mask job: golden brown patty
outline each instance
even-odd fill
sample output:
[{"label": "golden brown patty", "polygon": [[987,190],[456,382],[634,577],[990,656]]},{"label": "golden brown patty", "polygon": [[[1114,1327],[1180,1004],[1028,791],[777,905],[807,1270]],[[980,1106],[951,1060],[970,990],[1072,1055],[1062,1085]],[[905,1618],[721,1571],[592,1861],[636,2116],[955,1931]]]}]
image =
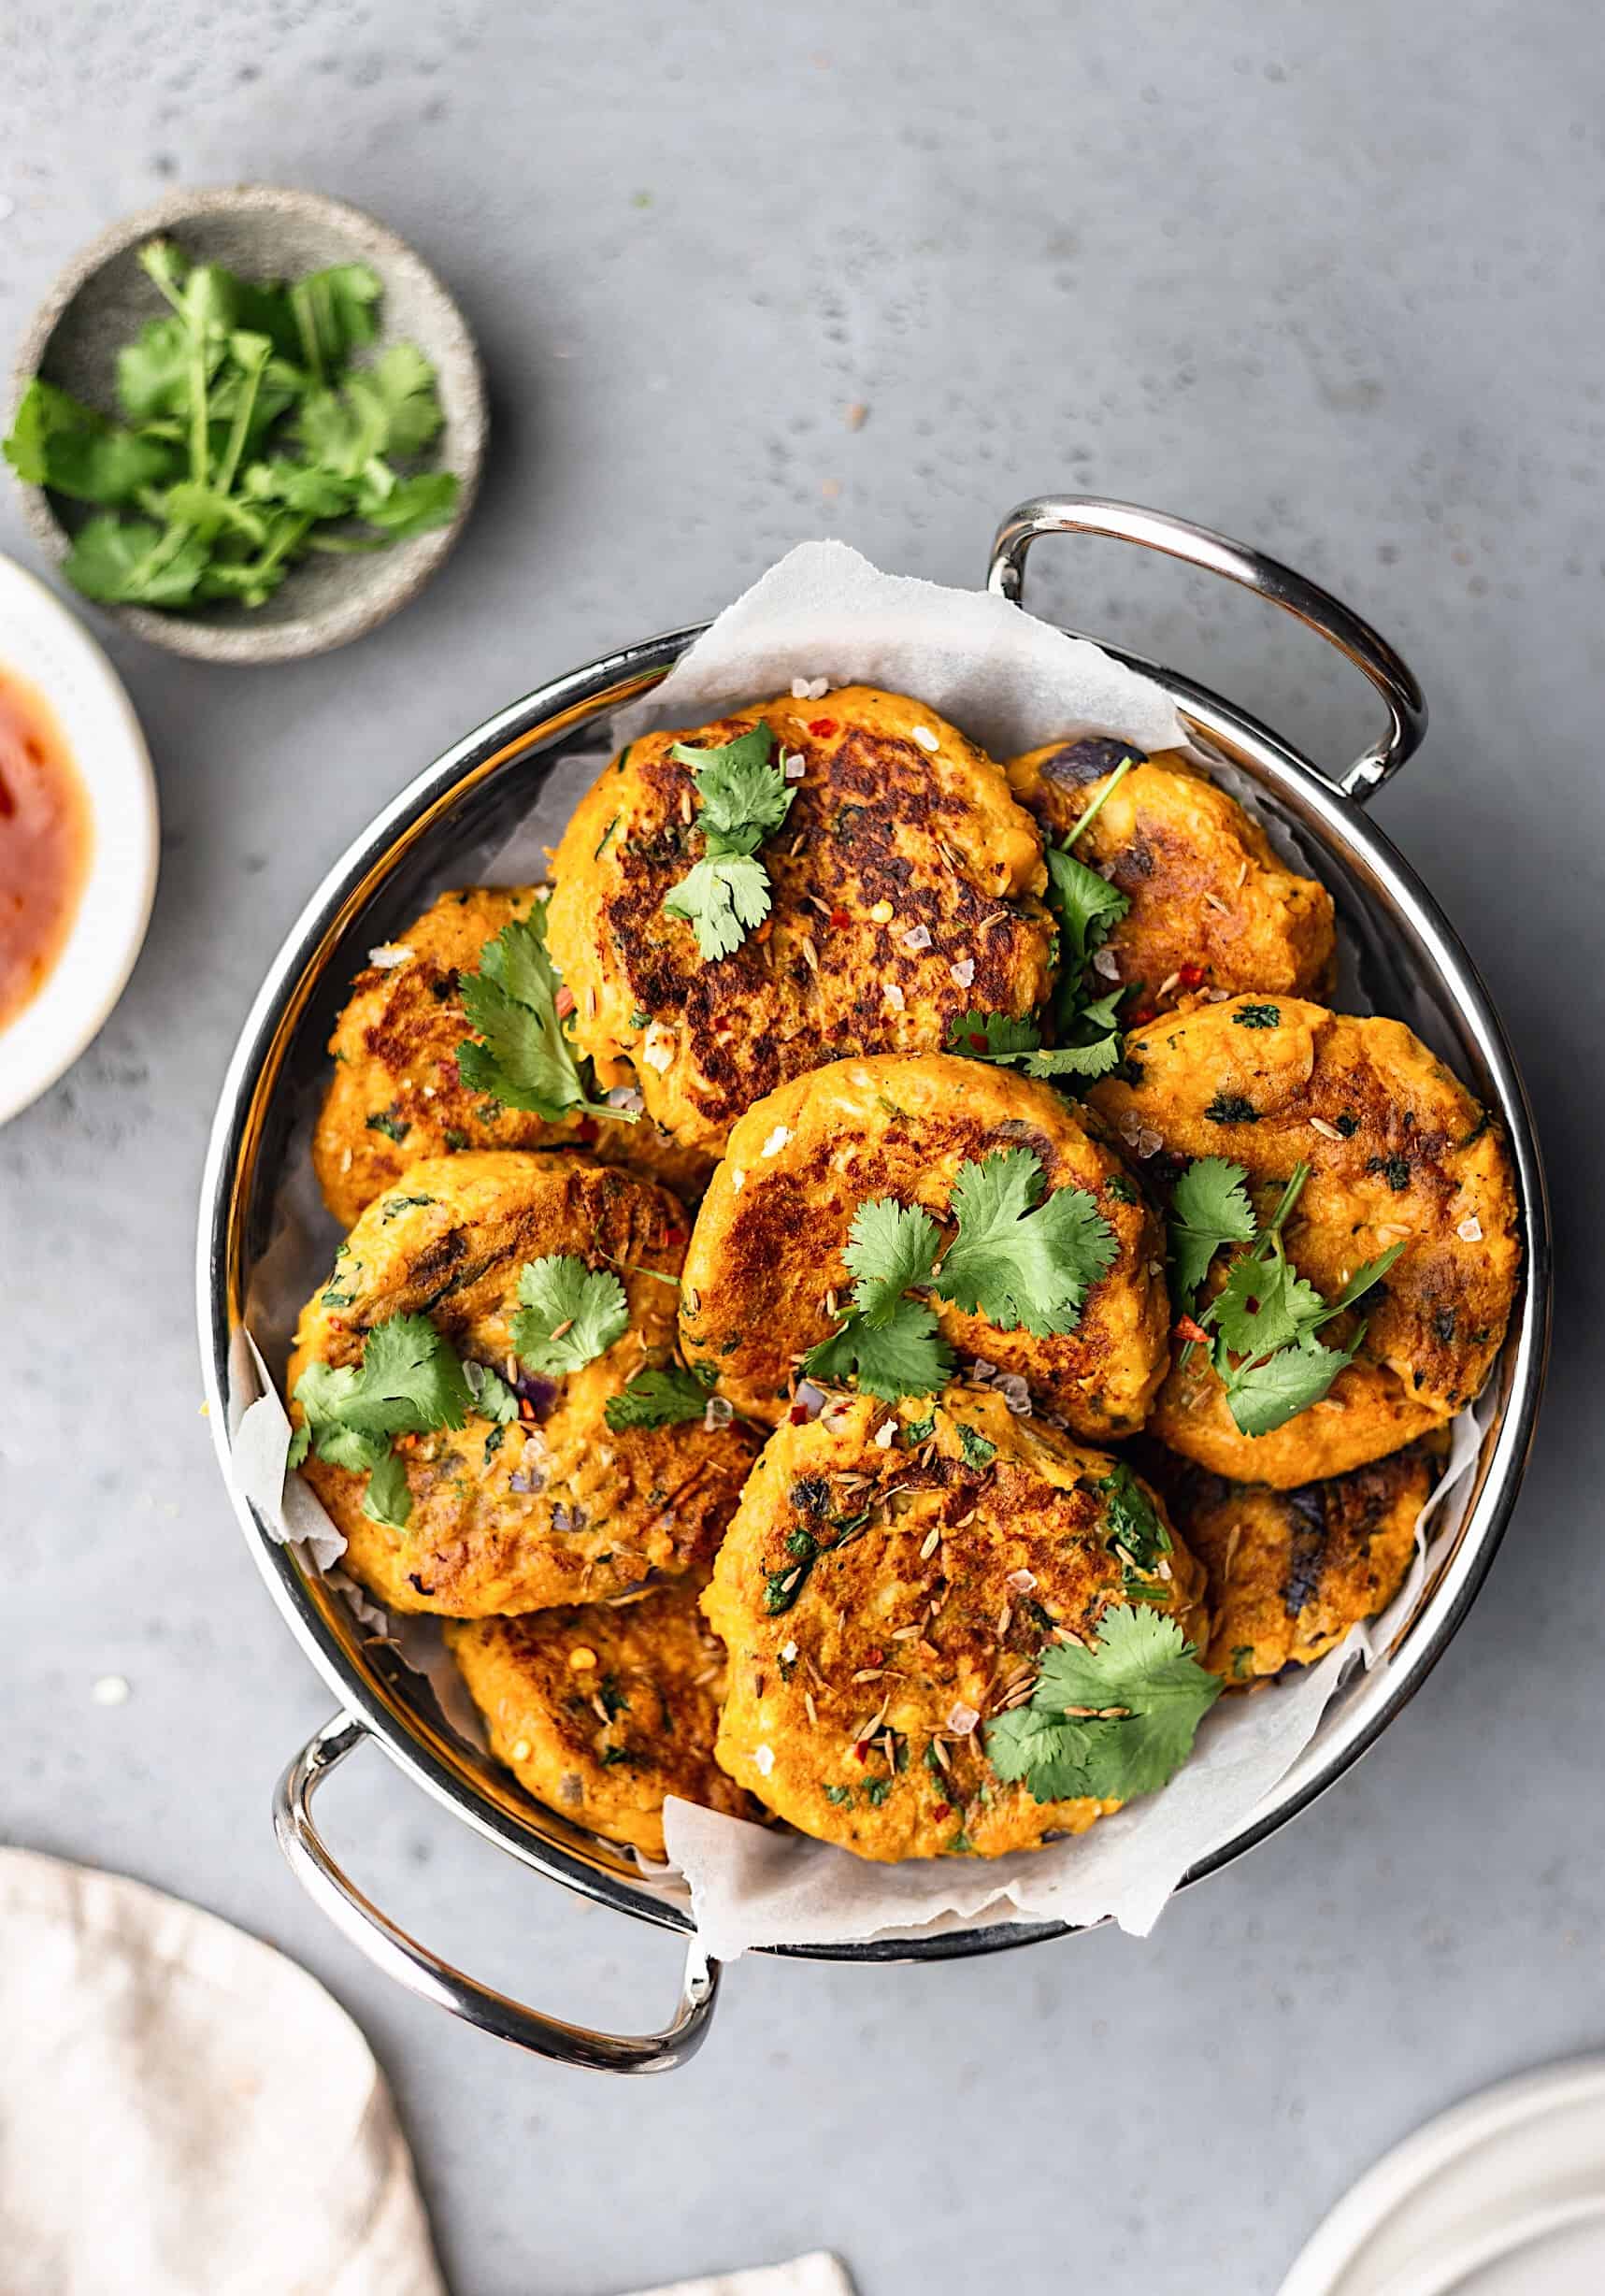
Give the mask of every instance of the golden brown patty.
[{"label": "golden brown patty", "polygon": [[[703,1607],[729,1651],[729,1681],[716,1752],[729,1774],[799,1830],[878,1861],[970,1850],[986,1857],[1038,1846],[1049,1833],[1081,1832],[1117,1803],[1086,1799],[1038,1804],[1025,1785],[1000,1781],[984,1756],[983,1723],[1025,1692],[1055,1624],[1082,1636],[1122,1598],[1123,1565],[1111,1549],[1104,1484],[1116,1462],[1010,1413],[996,1395],[953,1388],[931,1413],[931,1434],[908,1447],[920,1407],[851,1400],[810,1425],[781,1427],[766,1446],[720,1553]],[[1203,1633],[1202,1571],[1176,1542],[1154,1592],[1190,1637]],[[899,1430],[888,1448],[874,1440],[889,1419]]]},{"label": "golden brown patty", "polygon": [[518,1618],[492,1618],[447,1628],[449,1646],[487,1726],[492,1749],[531,1795],[578,1824],[659,1859],[664,1856],[662,1804],[670,1795],[735,1815],[754,1815],[752,1804],[718,1767],[712,1755],[724,1677],[724,1653],[699,1613],[702,1577],[694,1575],[621,1603],[560,1608]]},{"label": "golden brown patty", "polygon": [[[575,1035],[607,1083],[638,1080],[649,1112],[684,1145],[721,1151],[732,1122],[758,1098],[823,1062],[868,1052],[941,1050],[955,1021],[974,1009],[1024,1017],[1046,996],[1053,928],[1038,897],[1045,881],[1036,827],[1010,796],[1001,768],[924,704],[865,687],[845,687],[815,702],[781,697],[688,732],[647,735],[619,755],[578,807],[556,856],[549,938],[555,961],[577,998]],[[691,924],[664,912],[664,899],[701,855],[693,767],[670,754],[677,741],[706,749],[730,742],[766,720],[781,754],[804,760],[788,819],[760,852],[774,891],[771,916],[726,960],[704,962]]]},{"label": "golden brown patty", "polygon": [[846,1311],[853,1286],[842,1256],[859,1205],[885,1195],[944,1218],[959,1166],[1000,1151],[1025,1148],[1038,1158],[1051,1190],[1075,1185],[1089,1192],[1118,1242],[1118,1256],[1090,1292],[1074,1331],[1040,1339],[933,1299],[944,1334],[962,1353],[1019,1375],[1082,1437],[1098,1440],[1139,1427],[1167,1367],[1168,1310],[1159,1227],[1113,1154],[1087,1138],[1066,1101],[1046,1083],[958,1056],[932,1055],[844,1061],[791,1082],[755,1105],[737,1124],[694,1227],[681,1294],[681,1337],[688,1362],[705,1367],[739,1411],[773,1424],[785,1410],[797,1356],[830,1335]]},{"label": "golden brown patty", "polygon": [[617,1275],[629,1300],[630,1327],[600,1357],[559,1379],[525,1382],[530,1418],[501,1430],[472,1415],[462,1429],[403,1440],[411,1513],[403,1529],[379,1524],[362,1511],[368,1477],[311,1457],[305,1471],[347,1542],[346,1567],[391,1610],[474,1617],[609,1597],[640,1583],[650,1571],[681,1572],[705,1562],[717,1543],[746,1473],[753,1447],[738,1429],[691,1424],[612,1431],[604,1409],[639,1368],[669,1361],[686,1214],[667,1190],[580,1155],[480,1151],[409,1166],[398,1194],[380,1197],[356,1223],[327,1285],[305,1308],[286,1379],[291,1392],[309,1361],[357,1363],[367,1328],[399,1313],[425,1313],[463,1357],[506,1370],[521,1269],[543,1256],[573,1254]]},{"label": "golden brown patty", "polygon": [[1214,990],[1234,993],[1254,989],[1309,996],[1330,989],[1335,959],[1334,906],[1325,887],[1284,868],[1259,825],[1233,797],[1211,782],[1180,752],[1162,753],[1151,761],[1128,745],[1095,738],[1049,744],[1010,761],[1006,770],[1013,792],[1054,841],[1068,834],[1109,786],[1111,772],[1127,756],[1139,761],[1110,795],[1075,845],[1076,856],[1107,875],[1130,902],[1128,913],[1107,937],[1123,982],[1142,986],[1137,1011],[1170,1009]]},{"label": "golden brown patty", "polygon": [[[1126,1078],[1101,1081],[1088,1097],[1127,1141],[1177,1160],[1216,1155],[1241,1165],[1260,1193],[1260,1213],[1302,1159],[1312,1170],[1283,1232],[1291,1262],[1329,1300],[1361,1265],[1400,1241],[1404,1251],[1365,1304],[1368,1330],[1361,1353],[1322,1399],[1272,1432],[1253,1439],[1238,1431],[1204,1348],[1177,1362],[1161,1389],[1148,1426],[1168,1446],[1228,1479],[1288,1488],[1346,1471],[1399,1448],[1475,1399],[1500,1348],[1522,1259],[1514,1192],[1504,1147],[1483,1111],[1408,1028],[1394,1020],[1336,1014],[1296,998],[1239,998],[1160,1020],[1126,1038]],[[1329,1326],[1325,1342],[1346,1345],[1355,1318]],[[1228,1256],[1219,1255],[1212,1278],[1220,1283]]]},{"label": "golden brown patty", "polygon": [[466,1149],[548,1147],[576,1141],[592,1144],[600,1158],[639,1170],[694,1195],[705,1182],[709,1161],[680,1151],[646,1118],[635,1125],[576,1116],[555,1124],[494,1102],[463,1085],[456,1048],[472,1035],[458,994],[461,974],[478,969],[482,950],[509,923],[527,916],[537,897],[533,888],[500,890],[475,887],[443,894],[359,975],[329,1042],[337,1065],[313,1137],[312,1162],[329,1211],[345,1227],[412,1162]]},{"label": "golden brown patty", "polygon": [[1204,1663],[1230,1683],[1275,1674],[1288,1664],[1310,1664],[1341,1641],[1353,1625],[1380,1614],[1400,1588],[1413,1556],[1415,1525],[1438,1478],[1439,1465],[1428,1443],[1414,1445],[1344,1475],[1284,1491],[1225,1482],[1198,1473],[1166,1485],[1174,1516],[1208,1574],[1210,1605],[1216,1624]]}]

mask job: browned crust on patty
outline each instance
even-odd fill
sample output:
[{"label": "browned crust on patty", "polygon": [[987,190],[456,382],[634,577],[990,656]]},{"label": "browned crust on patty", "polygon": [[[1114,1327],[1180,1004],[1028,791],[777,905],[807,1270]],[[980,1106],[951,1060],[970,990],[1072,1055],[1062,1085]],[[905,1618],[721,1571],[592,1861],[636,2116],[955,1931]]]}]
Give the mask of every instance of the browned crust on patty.
[{"label": "browned crust on patty", "polygon": [[579,1825],[660,1860],[665,1855],[662,1805],[670,1795],[738,1817],[762,1814],[714,1762],[713,1748],[724,1681],[724,1653],[700,1614],[701,1573],[618,1603],[559,1608],[524,1616],[451,1624],[446,1630],[450,1648],[486,1725],[492,1750],[533,1797]]},{"label": "browned crust on patty", "polygon": [[1231,1685],[1274,1674],[1289,1664],[1308,1665],[1337,1645],[1354,1625],[1381,1614],[1400,1589],[1415,1552],[1415,1526],[1438,1479],[1444,1439],[1435,1437],[1343,1475],[1282,1491],[1222,1481],[1197,1470],[1164,1477],[1162,1485],[1188,1544],[1205,1566],[1215,1625],[1205,1662]]},{"label": "browned crust on patty", "polygon": [[312,1161],[328,1210],[346,1227],[413,1162],[461,1151],[590,1145],[600,1159],[640,1170],[695,1198],[706,1181],[711,1159],[681,1150],[646,1119],[635,1124],[572,1116],[555,1122],[506,1106],[465,1087],[458,1069],[457,1047],[473,1038],[459,994],[462,975],[478,969],[483,949],[508,924],[526,918],[538,896],[535,889],[470,887],[444,893],[399,935],[393,948],[410,952],[399,963],[370,964],[359,972],[329,1041],[335,1068],[312,1139]]}]

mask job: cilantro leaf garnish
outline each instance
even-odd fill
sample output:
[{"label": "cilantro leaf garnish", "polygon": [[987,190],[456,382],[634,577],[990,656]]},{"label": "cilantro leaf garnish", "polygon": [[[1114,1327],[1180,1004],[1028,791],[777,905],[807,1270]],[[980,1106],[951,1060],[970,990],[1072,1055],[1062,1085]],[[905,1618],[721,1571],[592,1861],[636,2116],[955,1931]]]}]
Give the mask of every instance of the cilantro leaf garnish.
[{"label": "cilantro leaf garnish", "polygon": [[817,1344],[802,1359],[803,1375],[827,1385],[850,1385],[887,1401],[936,1393],[945,1385],[953,1366],[953,1351],[939,1334],[935,1312],[922,1302],[904,1298],[877,1324],[854,1311],[835,1335]]},{"label": "cilantro leaf garnish", "polygon": [[884,1198],[861,1204],[854,1216],[843,1258],[855,1279],[853,1296],[855,1309],[870,1325],[882,1326],[891,1321],[905,1290],[929,1283],[940,1240],[936,1222],[924,1211]]},{"label": "cilantro leaf garnish", "polygon": [[604,1354],[629,1327],[629,1307],[623,1286],[610,1270],[591,1270],[580,1256],[550,1254],[522,1267],[517,1286],[521,1306],[511,1321],[512,1344],[519,1360],[534,1372],[558,1375],[579,1370]]},{"label": "cilantro leaf garnish", "polygon": [[465,1086],[509,1106],[554,1122],[574,1112],[633,1122],[634,1114],[595,1099],[588,1062],[583,1064],[555,1008],[560,981],[545,946],[545,908],[537,901],[528,919],[512,921],[481,951],[479,971],[462,975],[460,995],[466,1016],[484,1042],[466,1040],[457,1047],[458,1069]]},{"label": "cilantro leaf garnish", "polygon": [[951,1026],[947,1049],[979,1058],[1018,1067],[1036,1077],[1092,1080],[1114,1070],[1122,1058],[1122,1037],[1116,1012],[1126,988],[1119,984],[1095,997],[1096,957],[1111,931],[1129,912],[1129,898],[1096,870],[1080,860],[1070,850],[1133,764],[1128,758],[1118,767],[1100,794],[1062,845],[1045,851],[1049,880],[1045,899],[1057,926],[1059,976],[1050,1009],[1055,1043],[1045,1049],[1037,1024],[998,1013],[967,1013]]},{"label": "cilantro leaf garnish", "polygon": [[1162,1787],[1189,1757],[1199,1723],[1223,1689],[1222,1680],[1203,1668],[1173,1618],[1147,1608],[1123,1605],[1105,1612],[1093,1650],[1075,1643],[1053,1643],[1043,1655],[1039,1680],[1028,1705],[996,1717],[984,1726],[986,1755],[1000,1779],[1024,1782],[1039,1802],[1091,1797],[1125,1801]]},{"label": "cilantro leaf garnish", "polygon": [[1121,1046],[1114,1012],[1124,992],[1117,987],[1108,997],[1083,1006],[1077,1017],[1078,1034],[1087,1040],[1044,1048],[1037,1023],[996,1012],[969,1012],[954,1020],[950,1026],[946,1049],[975,1058],[1020,1068],[1026,1073],[1042,1079],[1068,1075],[1090,1079],[1107,1073],[1120,1064]]},{"label": "cilantro leaf garnish", "polygon": [[729,743],[709,749],[676,742],[669,753],[679,761],[692,765],[700,803],[702,831],[719,836],[729,851],[750,853],[784,823],[795,792],[771,760],[776,739],[767,721],[762,721]]},{"label": "cilantro leaf garnish", "polygon": [[1057,1189],[1041,1201],[1046,1182],[1039,1160],[1025,1148],[1013,1148],[962,1166],[953,1187],[950,1209],[958,1229],[933,1281],[936,1293],[967,1312],[980,1313],[1001,1329],[1025,1328],[1039,1338],[1074,1329],[1088,1292],[1116,1256],[1117,1241],[1089,1192],[1076,1187]]},{"label": "cilantro leaf garnish", "polygon": [[1171,1541],[1164,1522],[1129,1467],[1122,1462],[1097,1486],[1105,1506],[1105,1522],[1111,1544],[1124,1549],[1142,1571],[1151,1571],[1162,1556],[1171,1551]]},{"label": "cilantro leaf garnish", "polygon": [[703,749],[678,742],[671,745],[671,756],[693,767],[699,805],[697,824],[705,847],[701,857],[665,898],[663,910],[692,924],[704,962],[715,962],[731,955],[770,911],[771,891],[767,871],[755,857],[759,845],[784,823],[795,792],[773,759],[776,737],[766,720],[727,744]]},{"label": "cilantro leaf garnish", "polygon": [[459,482],[451,472],[397,468],[430,446],[442,425],[433,366],[413,344],[396,343],[361,368],[351,358],[375,342],[380,280],[364,264],[337,265],[286,286],[245,281],[216,264],[193,265],[170,241],[153,240],[139,251],[139,265],[167,307],[116,354],[116,389],[127,423],[117,423],[36,376],[25,390],[3,452],[24,481],[104,509],[78,533],[64,567],[78,589],[99,601],[179,609],[219,598],[254,609],[274,594],[292,565],[313,551],[352,552],[384,548],[447,522],[455,512]]},{"label": "cilantro leaf garnish", "polygon": [[292,1446],[289,1464],[299,1465],[311,1448],[326,1463],[371,1475],[364,1508],[377,1520],[400,1528],[410,1511],[404,1469],[391,1449],[395,1436],[460,1428],[469,1412],[481,1407],[455,1351],[424,1314],[400,1313],[374,1326],[367,1333],[360,1364],[337,1367],[311,1362],[297,1382],[294,1396],[305,1413],[305,1424]]},{"label": "cilantro leaf garnish", "polygon": [[1247,1173],[1242,1167],[1215,1156],[1194,1161],[1175,1184],[1169,1218],[1169,1236],[1176,1287],[1185,1307],[1190,1308],[1216,1249],[1223,1243],[1253,1241],[1256,1231],[1254,1213],[1247,1193]]},{"label": "cilantro leaf garnish", "polygon": [[752,929],[762,923],[771,908],[770,883],[762,863],[750,855],[716,854],[711,851],[695,864],[689,873],[667,895],[663,903],[665,912],[691,923],[695,932],[699,951],[705,961],[717,961],[733,954]]},{"label": "cilantro leaf garnish", "polygon": [[661,1368],[645,1368],[633,1376],[623,1392],[609,1399],[604,1410],[608,1427],[619,1432],[630,1428],[655,1428],[703,1419],[709,1401],[709,1391],[695,1376],[676,1364]]},{"label": "cilantro leaf garnish", "polygon": [[1235,1256],[1218,1291],[1198,1314],[1182,1363],[1201,1334],[1210,1340],[1211,1362],[1223,1385],[1235,1425],[1250,1438],[1271,1432],[1326,1396],[1340,1371],[1354,1358],[1367,1328],[1361,1322],[1345,1350],[1320,1343],[1316,1334],[1364,1297],[1393,1265],[1405,1246],[1398,1241],[1356,1271],[1331,1304],[1293,1268],[1286,1256],[1282,1231],[1311,1173],[1309,1164],[1298,1163],[1269,1220],[1257,1231],[1243,1169],[1217,1157],[1195,1161],[1176,1184],[1170,1229],[1172,1262],[1183,1301],[1193,1301],[1219,1243],[1237,1242],[1251,1246]]},{"label": "cilantro leaf garnish", "polygon": [[476,1413],[499,1426],[513,1422],[519,1417],[519,1399],[513,1390],[495,1370],[471,1359],[464,1359],[463,1369]]},{"label": "cilantro leaf garnish", "polygon": [[939,1264],[941,1232],[930,1214],[887,1198],[866,1201],[855,1213],[844,1256],[854,1280],[852,1310],[836,1333],[811,1349],[802,1362],[804,1375],[830,1384],[851,1384],[889,1400],[937,1392],[953,1369],[953,1353],[939,1336],[936,1313],[909,1293],[927,1290],[1007,1329],[1026,1328],[1039,1336],[1073,1329],[1089,1289],[1113,1259],[1119,1246],[1092,1197],[1079,1188],[1060,1189],[1039,1203],[1046,1184],[1040,1162],[1025,1149],[1010,1149],[962,1165],[951,1191],[950,1213],[957,1231]]}]

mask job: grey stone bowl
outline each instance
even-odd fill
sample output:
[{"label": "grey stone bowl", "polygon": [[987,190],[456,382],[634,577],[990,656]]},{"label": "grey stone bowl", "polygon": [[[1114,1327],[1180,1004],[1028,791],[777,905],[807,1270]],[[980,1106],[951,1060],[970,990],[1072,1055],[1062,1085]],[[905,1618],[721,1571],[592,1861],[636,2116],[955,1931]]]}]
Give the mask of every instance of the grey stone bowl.
[{"label": "grey stone bowl", "polygon": [[[164,307],[137,262],[137,251],[149,238],[168,234],[193,258],[218,261],[245,277],[264,281],[352,259],[368,263],[383,283],[379,343],[415,341],[436,366],[444,425],[436,455],[461,481],[458,509],[452,523],[389,549],[359,556],[316,555],[293,568],[276,595],[255,610],[226,602],[185,613],[130,607],[98,609],[146,640],[193,658],[236,664],[279,662],[337,648],[375,627],[418,594],[451,552],[474,503],[488,426],[483,379],[478,352],[459,309],[435,276],[402,240],[364,213],[337,200],[296,189],[247,184],[236,188],[178,192],[107,229],[66,267],[23,338],[16,364],[8,417],[36,372],[102,411],[115,413],[115,352]],[[24,510],[31,531],[57,565],[90,509],[24,485]]]}]

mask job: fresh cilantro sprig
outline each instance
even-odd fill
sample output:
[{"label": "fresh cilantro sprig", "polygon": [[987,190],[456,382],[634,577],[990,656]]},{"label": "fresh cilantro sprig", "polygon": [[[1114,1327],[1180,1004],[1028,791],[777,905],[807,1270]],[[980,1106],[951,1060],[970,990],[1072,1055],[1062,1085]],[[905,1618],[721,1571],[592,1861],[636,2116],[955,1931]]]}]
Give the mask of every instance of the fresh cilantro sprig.
[{"label": "fresh cilantro sprig", "polygon": [[1174,1284],[1183,1306],[1190,1311],[1216,1250],[1225,1243],[1254,1241],[1256,1232],[1255,1215],[1247,1192],[1245,1170],[1221,1157],[1208,1157],[1193,1161],[1175,1184],[1169,1216],[1169,1236]]},{"label": "fresh cilantro sprig", "polygon": [[1092,1080],[1114,1070],[1122,1058],[1122,1038],[1116,1012],[1126,989],[1120,985],[1095,995],[1098,977],[1094,961],[1111,930],[1129,911],[1128,897],[1076,856],[1072,848],[1135,763],[1127,757],[1117,768],[1063,844],[1045,850],[1049,880],[1045,899],[1057,927],[1058,980],[1049,1009],[1055,1040],[1052,1049],[1043,1049],[1040,1030],[1033,1021],[1018,1021],[1002,1014],[967,1014],[951,1026],[947,1049],[1005,1065],[1016,1065],[1036,1077]]},{"label": "fresh cilantro sprig", "polygon": [[955,1179],[949,1207],[958,1229],[933,1281],[937,1293],[965,1311],[981,1313],[1001,1329],[1024,1328],[1040,1338],[1074,1329],[1088,1292],[1116,1256],[1119,1243],[1089,1192],[1075,1186],[1046,1193],[1046,1178],[1039,1160],[1028,1149],[1012,1148],[964,1165]]},{"label": "fresh cilantro sprig", "polygon": [[703,960],[710,963],[731,955],[770,911],[771,889],[767,871],[756,856],[759,846],[785,822],[795,793],[773,758],[776,738],[767,721],[762,721],[728,744],[704,750],[677,741],[669,753],[692,767],[699,801],[697,824],[703,841],[703,854],[663,901],[664,911],[692,924]]},{"label": "fresh cilantro sprig", "polygon": [[838,1330],[803,1357],[804,1375],[829,1384],[851,1384],[888,1400],[935,1393],[953,1367],[952,1352],[940,1336],[936,1313],[918,1293],[931,1293],[1007,1330],[1025,1328],[1041,1337],[1074,1329],[1088,1292],[1117,1255],[1117,1241],[1088,1192],[1071,1187],[1047,1194],[1042,1166],[1030,1151],[1017,1147],[964,1163],[954,1180],[948,1208],[956,1231],[944,1251],[942,1231],[927,1213],[883,1198],[859,1205],[843,1256],[853,1281],[852,1311]]},{"label": "fresh cilantro sprig", "polygon": [[498,1374],[483,1366],[465,1364],[425,1314],[398,1313],[370,1327],[359,1364],[338,1367],[314,1361],[300,1376],[294,1393],[306,1416],[292,1441],[288,1465],[299,1467],[312,1449],[326,1462],[370,1476],[363,1510],[374,1519],[396,1528],[404,1527],[411,1512],[404,1464],[393,1447],[395,1437],[460,1428],[471,1411],[500,1424],[516,1415],[516,1400]]},{"label": "fresh cilantro sprig", "polygon": [[466,1015],[483,1041],[465,1040],[457,1049],[458,1069],[465,1086],[509,1106],[552,1121],[578,1112],[634,1123],[635,1113],[596,1099],[588,1062],[581,1060],[556,1009],[561,983],[545,944],[545,906],[537,901],[527,919],[511,921],[481,952],[479,971],[462,976],[461,995]]},{"label": "fresh cilantro sprig", "polygon": [[609,1270],[593,1270],[577,1255],[547,1255],[522,1267],[516,1289],[521,1305],[511,1323],[513,1348],[520,1361],[535,1373],[560,1375],[580,1370],[605,1353],[629,1327],[629,1308],[624,1287]]},{"label": "fresh cilantro sprig", "polygon": [[1189,1306],[1207,1274],[1216,1248],[1231,1241],[1250,1245],[1233,1259],[1220,1290],[1197,1314],[1182,1360],[1200,1337],[1207,1338],[1234,1422],[1243,1434],[1254,1438],[1273,1431],[1326,1396],[1340,1370],[1355,1357],[1368,1327],[1361,1321],[1345,1349],[1327,1347],[1316,1335],[1362,1299],[1392,1267],[1405,1246],[1399,1241],[1357,1270],[1332,1303],[1297,1272],[1287,1256],[1282,1231],[1311,1173],[1308,1163],[1298,1163],[1268,1223],[1257,1227],[1243,1168],[1216,1157],[1194,1161],[1178,1182],[1171,1207],[1170,1245],[1178,1289]]},{"label": "fresh cilantro sprig", "polygon": [[361,368],[351,362],[376,340],[380,281],[365,264],[337,265],[290,284],[255,285],[213,264],[192,265],[172,243],[156,239],[140,251],[140,265],[168,307],[117,354],[115,389],[125,422],[116,422],[36,376],[25,390],[3,452],[22,480],[100,508],[77,533],[64,569],[81,593],[102,602],[177,609],[222,599],[259,608],[308,552],[365,552],[443,524],[455,513],[459,481],[448,471],[398,469],[431,446],[443,422],[432,366],[413,344],[394,344]]},{"label": "fresh cilantro sprig", "polygon": [[616,1432],[634,1428],[652,1428],[703,1419],[709,1403],[709,1390],[694,1374],[675,1363],[663,1368],[648,1367],[634,1375],[621,1393],[609,1398],[604,1409],[607,1425]]},{"label": "fresh cilantro sprig", "polygon": [[1173,1618],[1150,1609],[1123,1604],[1103,1614],[1094,1649],[1071,1643],[1050,1644],[1030,1702],[988,1721],[984,1733],[987,1758],[1001,1780],[1025,1783],[1038,1802],[1093,1797],[1125,1801],[1162,1787],[1191,1755],[1198,1725],[1223,1689],[1221,1679],[1206,1671]]}]

